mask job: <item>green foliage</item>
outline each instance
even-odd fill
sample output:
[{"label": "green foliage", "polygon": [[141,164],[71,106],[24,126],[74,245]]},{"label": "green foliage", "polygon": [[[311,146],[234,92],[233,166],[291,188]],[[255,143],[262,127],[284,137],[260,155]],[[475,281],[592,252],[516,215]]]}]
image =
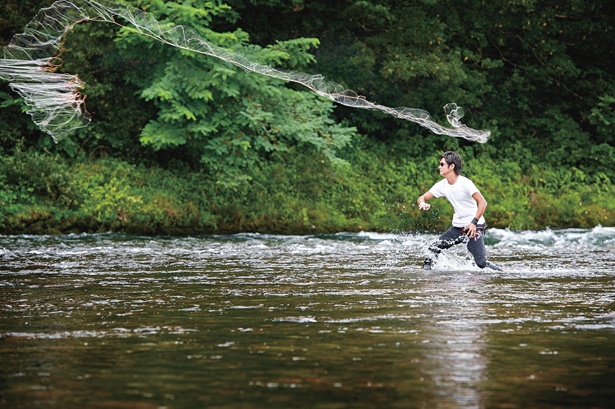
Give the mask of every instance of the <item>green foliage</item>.
[{"label": "green foliage", "polygon": [[[294,233],[370,230],[393,231],[442,229],[449,225],[452,211],[446,200],[434,200],[432,212],[418,212],[414,200],[438,180],[437,159],[442,150],[459,150],[464,158],[464,173],[475,181],[489,203],[486,216],[490,226],[517,229],[614,226],[615,113],[613,28],[607,1],[513,1],[425,0],[415,2],[367,1],[285,1],[279,0],[179,1],[141,0],[128,2],[152,13],[164,27],[188,26],[213,43],[242,54],[253,61],[290,70],[319,73],[383,105],[425,108],[443,123],[442,105],[455,101],[465,108],[467,125],[492,130],[492,140],[483,145],[431,134],[414,124],[370,111],[338,107],[302,88],[240,69],[219,60],[166,46],[130,30],[93,22],[80,23],[67,37],[62,70],[79,75],[86,82],[87,106],[93,117],[92,125],[57,145],[34,128],[23,104],[4,83],[0,87],[0,233],[50,233],[92,231],[117,231],[158,234],[252,231]],[[16,30],[31,17],[19,12],[47,2],[32,0],[0,4],[0,29]]]},{"label": "green foliage", "polygon": [[[590,123],[596,127],[597,141],[603,144],[607,144],[611,146],[615,145],[615,96],[611,95],[605,95],[598,98],[598,101],[595,106],[591,109],[591,113],[588,119]],[[615,155],[611,155],[612,158]]]},{"label": "green foliage", "polygon": [[[336,124],[331,118],[332,104],[308,91],[298,91],[287,87],[281,81],[242,70],[211,57],[152,44],[152,40],[129,29],[123,29],[118,44],[127,59],[132,57],[154,62],[147,75],[140,69],[129,80],[142,87],[141,98],[153,103],[158,109],[157,119],[151,119],[141,132],[140,141],[158,151],[186,147],[192,155],[191,161],[198,161],[224,185],[233,186],[250,179],[249,170],[263,160],[274,160],[278,152],[287,152],[293,145],[321,152],[330,160],[338,160],[334,152],[349,143],[355,129]],[[216,2],[196,3],[189,2],[177,3],[152,1],[145,7],[160,19],[163,26],[188,23],[206,40],[218,45],[234,49],[249,59],[260,63],[299,69],[315,60],[308,51],[319,43],[316,39],[297,39],[281,41],[265,48],[247,44],[247,35],[239,29],[231,33],[217,33],[206,28],[213,17],[223,15],[229,8]]]},{"label": "green foliage", "polygon": [[[66,55],[62,69],[67,72],[78,74],[85,83],[84,94],[87,95],[86,107],[93,119],[88,127],[81,130],[75,135],[61,141],[54,149],[64,151],[67,156],[89,155],[93,153],[100,156],[107,156],[141,158],[145,161],[153,159],[153,150],[142,147],[138,141],[138,135],[155,112],[155,107],[134,97],[139,90],[126,79],[130,74],[138,74],[141,67],[138,60],[120,53],[115,41],[119,28],[111,24],[88,23],[78,25],[68,33],[66,44]],[[52,149],[51,142],[46,138],[46,149]]]},{"label": "green foliage", "polygon": [[[251,231],[278,233],[308,233],[367,230],[378,231],[441,230],[450,225],[452,209],[446,200],[434,200],[432,210],[428,213],[417,210],[415,200],[438,180],[436,154],[418,162],[409,160],[402,155],[392,155],[398,147],[360,137],[356,147],[340,152],[346,161],[340,165],[333,164],[320,153],[308,153],[294,147],[282,161],[258,163],[251,171],[252,182],[230,187],[218,184],[215,179],[203,172],[185,172],[180,168],[172,171],[132,164],[115,159],[69,162],[55,155],[19,151],[0,165],[0,233],[43,233],[112,231],[147,234],[188,234]],[[515,162],[494,160],[485,156],[473,158],[467,153],[463,172],[476,183],[489,203],[486,215],[490,227],[525,229],[552,227],[586,227],[615,225],[614,184],[607,174],[590,175],[577,168],[534,166],[530,173],[523,173]]]}]

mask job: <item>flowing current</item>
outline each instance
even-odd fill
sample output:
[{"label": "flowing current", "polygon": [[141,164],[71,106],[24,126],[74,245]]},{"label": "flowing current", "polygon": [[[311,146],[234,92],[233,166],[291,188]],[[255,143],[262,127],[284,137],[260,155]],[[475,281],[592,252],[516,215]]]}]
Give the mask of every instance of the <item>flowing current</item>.
[{"label": "flowing current", "polygon": [[490,228],[485,235],[490,259],[505,271],[481,270],[474,266],[462,245],[443,255],[431,272],[420,269],[427,246],[437,235],[428,233],[391,234],[361,233],[297,236],[246,234],[194,237],[146,237],[111,234],[54,236],[0,236],[0,408],[380,408],[611,408],[615,395],[615,227],[599,227],[589,230],[508,231]]}]

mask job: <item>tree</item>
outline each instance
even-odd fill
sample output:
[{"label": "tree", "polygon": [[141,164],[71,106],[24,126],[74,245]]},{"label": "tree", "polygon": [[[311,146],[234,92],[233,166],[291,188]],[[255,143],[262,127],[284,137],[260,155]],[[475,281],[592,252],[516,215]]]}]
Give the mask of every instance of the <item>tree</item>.
[{"label": "tree", "polygon": [[[132,67],[127,79],[140,89],[140,97],[154,104],[158,112],[155,119],[150,120],[141,132],[140,141],[158,151],[183,147],[191,156],[190,160],[198,161],[222,183],[229,185],[249,179],[248,169],[263,161],[272,160],[293,146],[316,150],[330,160],[337,160],[335,151],[348,143],[356,130],[336,123],[331,119],[332,104],[310,92],[302,90],[266,76],[244,71],[228,63],[209,56],[164,45],[129,28],[121,29],[117,42],[124,60],[132,60]],[[207,27],[213,19],[234,18],[228,7],[219,2],[193,1],[167,3],[153,0],[141,2],[141,6],[165,27],[180,25],[192,28],[205,40],[217,46],[229,48],[260,64],[277,66],[290,70],[299,70],[314,61],[309,49],[318,45],[318,40],[306,38],[276,43],[267,47],[250,45],[248,35],[240,29],[225,33],[215,32]]]},{"label": "tree", "polygon": [[493,130],[489,144],[480,146],[449,140],[443,137],[417,138],[419,131],[413,125],[347,109],[337,111],[339,120],[348,119],[363,132],[379,139],[407,140],[409,153],[463,147],[498,157],[510,159],[520,155],[523,170],[529,171],[535,162],[550,162],[571,166],[580,166],[591,172],[604,172],[614,166],[613,127],[609,126],[615,92],[612,66],[615,61],[613,17],[615,10],[610,1],[556,0],[539,1],[521,0],[471,1],[459,0],[401,2],[388,0],[347,0],[332,2],[321,0],[287,2],[280,0],[227,0],[244,18],[239,22],[259,44],[276,39],[318,35],[321,45],[316,53],[318,72],[384,104],[425,108],[437,118],[442,118],[439,107],[452,100],[466,108],[467,120],[473,127]]}]

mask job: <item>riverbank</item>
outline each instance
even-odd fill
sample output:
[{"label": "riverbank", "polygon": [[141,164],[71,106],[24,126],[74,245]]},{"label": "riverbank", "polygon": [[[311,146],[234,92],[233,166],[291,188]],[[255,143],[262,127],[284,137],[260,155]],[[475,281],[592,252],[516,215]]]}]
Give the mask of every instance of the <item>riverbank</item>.
[{"label": "riverbank", "polygon": [[[341,164],[332,164],[315,157],[266,163],[252,169],[248,177],[232,185],[223,185],[210,175],[177,166],[170,168],[130,163],[124,160],[109,158],[69,160],[50,153],[20,152],[4,157],[0,169],[0,234],[51,234],[113,232],[153,235],[173,235],[251,232],[293,234],[365,231],[390,232],[443,229],[449,224],[452,211],[446,200],[435,200],[433,211],[426,213],[419,212],[415,205],[416,198],[439,179],[429,158],[422,162],[386,156],[372,148],[368,151],[358,148]],[[605,226],[615,226],[614,184],[604,174],[588,175],[576,168],[554,170],[547,165],[542,168],[535,166],[530,174],[513,162],[495,161],[483,157],[468,159],[463,172],[474,180],[490,203],[486,214],[490,227],[509,228],[513,230]]]}]

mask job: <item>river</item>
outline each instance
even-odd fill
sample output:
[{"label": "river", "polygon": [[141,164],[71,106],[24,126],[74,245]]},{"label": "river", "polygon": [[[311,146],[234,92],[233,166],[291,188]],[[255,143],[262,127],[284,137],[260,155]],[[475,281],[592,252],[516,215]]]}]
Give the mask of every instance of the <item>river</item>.
[{"label": "river", "polygon": [[0,236],[0,408],[260,409],[423,408],[612,408],[615,401],[615,228],[599,226],[593,229],[528,231],[488,230],[485,237],[490,259],[504,271],[482,270],[474,267],[462,245],[447,253],[430,272],[420,269],[427,245],[437,235],[429,233],[386,234],[364,233],[300,236],[248,234],[193,237],[147,237],[112,234],[54,236]]}]

